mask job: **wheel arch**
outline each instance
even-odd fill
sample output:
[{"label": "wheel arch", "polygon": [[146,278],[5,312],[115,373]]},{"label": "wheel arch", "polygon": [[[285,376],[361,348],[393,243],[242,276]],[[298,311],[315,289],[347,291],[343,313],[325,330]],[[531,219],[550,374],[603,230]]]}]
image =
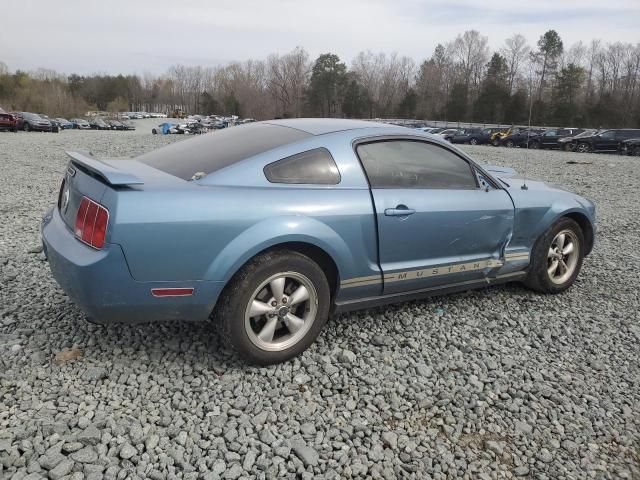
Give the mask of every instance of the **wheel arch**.
[{"label": "wheel arch", "polygon": [[576,222],[579,226],[581,228],[586,245],[585,246],[585,256],[589,254],[592,251],[594,242],[594,228],[591,222],[585,214],[575,211],[564,213],[561,218],[564,217],[568,218]]},{"label": "wheel arch", "polygon": [[327,225],[309,217],[288,216],[280,217],[277,221],[261,222],[246,230],[227,245],[215,258],[206,271],[205,279],[225,282],[225,286],[251,259],[268,251],[279,250],[290,250],[306,255],[318,264],[326,274],[331,288],[332,295],[336,293],[340,284],[340,278],[348,276],[350,272],[357,271],[354,265],[353,252],[345,240],[335,231]]}]

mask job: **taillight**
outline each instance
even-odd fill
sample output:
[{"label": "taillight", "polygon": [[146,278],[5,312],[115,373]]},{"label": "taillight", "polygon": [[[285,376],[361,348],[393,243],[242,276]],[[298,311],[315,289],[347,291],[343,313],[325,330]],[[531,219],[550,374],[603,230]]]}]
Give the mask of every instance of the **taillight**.
[{"label": "taillight", "polygon": [[77,214],[74,231],[76,237],[85,243],[95,248],[100,249],[104,246],[109,215],[108,211],[102,206],[86,197],[83,197],[80,204]]}]

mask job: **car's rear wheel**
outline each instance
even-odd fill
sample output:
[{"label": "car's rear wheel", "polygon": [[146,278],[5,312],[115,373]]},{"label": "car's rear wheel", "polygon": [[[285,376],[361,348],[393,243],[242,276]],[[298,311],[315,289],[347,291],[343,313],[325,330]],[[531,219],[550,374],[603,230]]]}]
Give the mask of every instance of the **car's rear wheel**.
[{"label": "car's rear wheel", "polygon": [[328,281],[323,271],[313,260],[297,252],[285,251],[273,251],[261,255],[253,259],[236,274],[223,293],[215,314],[221,323],[225,342],[230,345],[245,359],[251,363],[265,365],[283,362],[303,352],[318,336],[328,317],[331,297]]},{"label": "car's rear wheel", "polygon": [[640,156],[640,146],[636,146],[632,151],[632,155],[635,156]]},{"label": "car's rear wheel", "polygon": [[535,141],[531,142],[530,141],[529,148],[534,149],[540,149],[540,145],[539,142]]},{"label": "car's rear wheel", "polygon": [[26,121],[23,125],[23,130],[26,132],[30,131],[30,126]]},{"label": "car's rear wheel", "polygon": [[582,142],[577,145],[575,150],[579,153],[588,153],[591,149],[588,143],[586,143]]},{"label": "car's rear wheel", "polygon": [[540,237],[536,243],[532,252],[532,259],[528,275],[525,282],[528,287],[544,293],[559,293],[569,288],[574,282],[581,269],[584,253],[584,247],[585,243],[583,233],[579,225],[570,218],[563,217],[558,221]]},{"label": "car's rear wheel", "polygon": [[569,143],[565,144],[563,149],[568,152],[569,152],[573,151],[574,147],[572,143]]},{"label": "car's rear wheel", "polygon": [[514,140],[508,140],[505,144],[506,147],[509,148],[514,148],[515,144],[513,141]]},{"label": "car's rear wheel", "polygon": [[472,138],[469,140],[469,144],[472,145],[476,145],[478,144],[478,140],[476,138]]},{"label": "car's rear wheel", "polygon": [[499,139],[495,139],[491,142],[492,144],[492,145],[496,147],[500,146],[500,141]]}]

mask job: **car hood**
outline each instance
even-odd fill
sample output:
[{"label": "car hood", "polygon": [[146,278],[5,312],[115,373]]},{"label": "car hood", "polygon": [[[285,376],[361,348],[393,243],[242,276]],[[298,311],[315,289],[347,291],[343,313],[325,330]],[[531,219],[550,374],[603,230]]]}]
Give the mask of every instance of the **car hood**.
[{"label": "car hood", "polygon": [[510,191],[514,189],[522,189],[523,184],[527,186],[527,190],[535,190],[539,191],[548,190],[568,192],[565,188],[561,186],[530,178],[520,174],[514,169],[509,167],[493,166],[484,166],[484,169],[492,175],[502,181],[504,186]]}]

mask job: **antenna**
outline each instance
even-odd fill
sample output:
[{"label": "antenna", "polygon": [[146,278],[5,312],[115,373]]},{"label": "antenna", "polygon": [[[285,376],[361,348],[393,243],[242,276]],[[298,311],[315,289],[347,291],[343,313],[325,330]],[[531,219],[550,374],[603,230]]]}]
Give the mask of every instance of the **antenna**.
[{"label": "antenna", "polygon": [[528,170],[528,166],[529,154],[528,154],[531,129],[532,110],[533,98],[533,76],[530,72],[529,91],[529,100],[530,100],[528,121],[527,134],[527,141],[526,143],[527,151],[525,154],[525,163],[523,175],[523,184],[521,187],[522,190],[528,190],[528,187],[526,183]]}]

